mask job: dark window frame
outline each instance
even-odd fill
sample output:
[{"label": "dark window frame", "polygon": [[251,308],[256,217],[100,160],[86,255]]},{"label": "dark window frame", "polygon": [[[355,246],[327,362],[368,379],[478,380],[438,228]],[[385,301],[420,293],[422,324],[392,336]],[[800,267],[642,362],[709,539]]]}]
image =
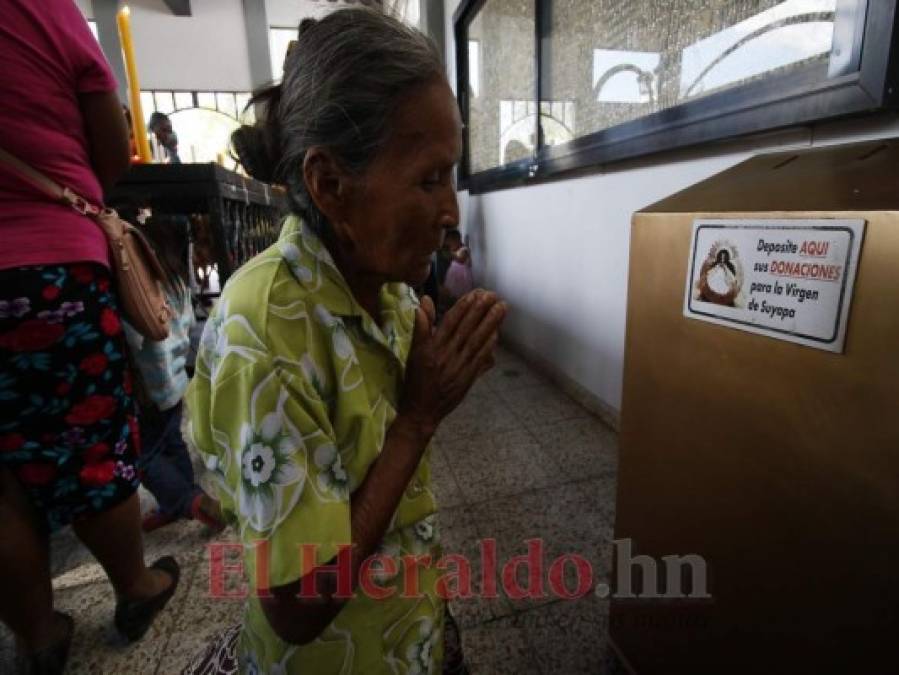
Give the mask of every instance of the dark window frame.
[{"label": "dark window frame", "polygon": [[[851,44],[840,44],[841,49],[851,49],[850,72],[822,80],[818,66],[781,74],[721,91],[552,147],[544,146],[539,113],[549,68],[550,37],[545,27],[549,25],[553,0],[535,0],[535,13],[537,120],[537,147],[532,157],[481,172],[469,174],[468,25],[489,0],[462,0],[454,15],[457,96],[466,130],[458,177],[458,188],[476,193],[553,179],[575,171],[598,167],[608,163],[783,128],[899,107],[899,0],[838,0],[837,8],[854,6]],[[839,26],[835,26],[835,41],[847,39],[838,35]]]}]

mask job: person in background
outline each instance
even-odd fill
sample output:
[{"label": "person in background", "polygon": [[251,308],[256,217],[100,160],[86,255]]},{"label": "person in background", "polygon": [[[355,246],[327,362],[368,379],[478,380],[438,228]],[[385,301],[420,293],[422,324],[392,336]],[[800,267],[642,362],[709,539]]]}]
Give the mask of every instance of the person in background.
[{"label": "person in background", "polygon": [[[54,610],[48,535],[69,525],[106,572],[116,594],[115,627],[127,640],[138,640],[173,595],[180,575],[175,559],[164,556],[148,568],[143,561],[137,467],[139,438],[119,305],[110,270],[107,240],[98,225],[86,216],[43,195],[0,160],[0,524],[0,619],[16,635],[21,671],[53,675],[64,670],[74,630],[73,617]],[[3,0],[0,24],[0,148],[92,202],[102,204],[104,189],[110,188],[129,166],[128,135],[113,75],[82,14],[72,0]]]},{"label": "person in background", "polygon": [[190,456],[181,431],[183,405],[182,400],[189,381],[185,366],[190,349],[190,333],[195,321],[188,283],[188,235],[185,219],[173,216],[154,216],[139,227],[155,250],[166,275],[165,288],[168,303],[172,311],[169,336],[160,342],[146,339],[125,322],[126,337],[140,375],[138,391],[144,394],[139,414],[142,451],[140,463],[143,484],[157,500],[158,509],[143,519],[143,530],[149,532],[181,518],[190,518],[202,522],[215,531],[221,530],[224,526],[218,502],[203,491],[196,483]]},{"label": "person in background", "polygon": [[177,164],[181,162],[178,152],[178,139],[177,135],[174,131],[170,119],[166,114],[158,112],[153,112],[147,125],[148,131],[154,134],[159,145],[163,149],[166,156],[167,163]]},{"label": "person in background", "polygon": [[443,286],[451,305],[474,288],[471,266],[471,258],[469,249],[463,245],[461,235],[458,230],[451,230],[446,233],[445,243],[450,255],[450,263],[444,279]]}]

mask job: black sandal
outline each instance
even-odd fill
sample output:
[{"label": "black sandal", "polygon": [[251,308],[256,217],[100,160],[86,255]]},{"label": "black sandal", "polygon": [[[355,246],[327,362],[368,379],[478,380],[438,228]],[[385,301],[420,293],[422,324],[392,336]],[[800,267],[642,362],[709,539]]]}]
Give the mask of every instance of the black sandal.
[{"label": "black sandal", "polygon": [[153,622],[156,616],[165,606],[174,594],[180,578],[180,567],[173,557],[165,556],[154,562],[150,567],[166,572],[172,579],[172,583],[168,588],[156,596],[142,601],[132,601],[122,598],[117,601],[114,622],[119,633],[129,642],[134,642],[143,637]]},{"label": "black sandal", "polygon": [[53,613],[66,621],[68,628],[66,637],[55,645],[43,649],[31,654],[20,653],[18,659],[18,672],[28,675],[60,675],[64,672],[70,649],[74,632],[74,620],[70,615],[57,611]]}]

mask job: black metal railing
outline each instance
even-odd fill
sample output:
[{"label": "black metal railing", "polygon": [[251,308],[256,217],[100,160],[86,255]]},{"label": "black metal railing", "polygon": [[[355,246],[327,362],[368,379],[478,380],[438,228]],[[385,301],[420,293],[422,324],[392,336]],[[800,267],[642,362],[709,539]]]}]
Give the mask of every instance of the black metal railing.
[{"label": "black metal railing", "polygon": [[[158,164],[134,165],[107,197],[108,204],[125,201],[152,209],[154,213],[185,216],[189,223],[191,261],[196,268],[213,268],[217,270],[220,287],[244,263],[276,241],[286,206],[286,198],[283,190],[232,172],[214,163],[200,164]],[[201,295],[215,295],[215,289],[199,288]]]}]

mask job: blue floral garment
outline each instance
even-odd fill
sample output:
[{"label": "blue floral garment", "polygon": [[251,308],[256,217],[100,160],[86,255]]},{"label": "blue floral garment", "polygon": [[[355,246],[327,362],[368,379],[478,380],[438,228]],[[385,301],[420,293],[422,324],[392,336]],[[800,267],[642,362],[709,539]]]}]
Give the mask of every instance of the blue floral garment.
[{"label": "blue floral garment", "polygon": [[135,464],[138,447],[136,422],[122,326],[108,271],[98,264],[74,264],[0,270],[0,463],[11,470],[22,485],[51,532],[82,516],[106,510],[133,494],[139,482]]}]

